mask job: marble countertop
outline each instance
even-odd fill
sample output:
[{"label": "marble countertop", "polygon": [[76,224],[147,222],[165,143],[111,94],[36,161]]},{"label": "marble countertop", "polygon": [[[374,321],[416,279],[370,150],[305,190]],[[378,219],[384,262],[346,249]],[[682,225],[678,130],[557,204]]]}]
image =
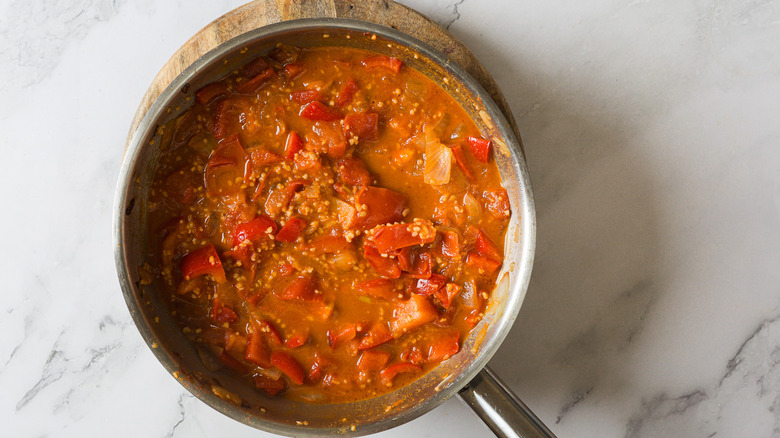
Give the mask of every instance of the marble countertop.
[{"label": "marble countertop", "polygon": [[[780,43],[780,1],[684,1],[600,0],[586,2],[492,1],[406,0],[407,4],[446,26],[479,56],[506,94],[522,133],[535,191],[538,220],[538,248],[530,289],[516,324],[490,365],[560,437],[766,437],[780,434]],[[167,58],[196,31],[242,1],[65,0],[54,2],[7,1],[0,3],[0,124],[4,168],[0,176],[3,276],[9,281],[0,300],[0,415],[4,437],[97,436],[147,437],[268,436],[226,418],[188,394],[157,362],[136,331],[120,293],[112,257],[111,228],[112,200],[127,129],[144,91]],[[488,437],[490,431],[456,398],[422,417],[378,437]]]}]

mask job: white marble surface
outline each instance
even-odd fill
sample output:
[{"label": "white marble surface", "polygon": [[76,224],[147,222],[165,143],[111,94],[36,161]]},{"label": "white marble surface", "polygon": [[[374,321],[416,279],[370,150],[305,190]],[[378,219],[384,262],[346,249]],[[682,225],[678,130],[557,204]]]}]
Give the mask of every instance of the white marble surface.
[{"label": "white marble surface", "polygon": [[[446,25],[478,55],[505,91],[523,135],[535,189],[538,213],[538,253],[529,292],[514,329],[490,364],[560,437],[780,437],[780,76],[780,1],[690,1],[598,0],[586,2],[406,0],[408,4]],[[2,147],[2,273],[8,282],[0,296],[0,418],[4,436],[239,437],[268,436],[223,417],[188,394],[158,364],[134,328],[118,288],[112,257],[111,206],[125,135],[139,100],[160,66],[191,34],[242,1],[4,0],[0,2],[0,143]],[[488,430],[456,399],[382,437],[488,436]]]}]

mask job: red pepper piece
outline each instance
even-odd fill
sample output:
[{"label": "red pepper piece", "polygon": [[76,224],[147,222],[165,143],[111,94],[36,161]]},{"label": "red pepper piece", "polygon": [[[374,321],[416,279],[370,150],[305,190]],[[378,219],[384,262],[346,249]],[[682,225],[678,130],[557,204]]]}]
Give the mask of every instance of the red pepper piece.
[{"label": "red pepper piece", "polygon": [[250,152],[250,157],[253,167],[260,168],[265,165],[274,163],[282,161],[283,157],[279,155],[260,148],[255,148]]},{"label": "red pepper piece", "polygon": [[290,283],[289,283],[280,296],[280,299],[285,300],[317,301],[321,301],[322,296],[316,292],[316,283],[313,277],[306,275],[295,277]]},{"label": "red pepper piece", "polygon": [[357,334],[357,325],[353,323],[349,323],[342,326],[337,329],[332,330],[328,330],[327,334],[328,342],[331,348],[334,349],[355,338]]},{"label": "red pepper piece", "polygon": [[403,213],[408,204],[405,196],[397,192],[388,189],[377,187],[369,186],[361,189],[357,194],[355,198],[356,204],[365,206],[366,215],[359,215],[355,222],[355,227],[364,230],[371,229],[378,225],[396,222],[403,220]]},{"label": "red pepper piece", "polygon": [[262,389],[266,391],[269,395],[273,396],[277,394],[286,388],[286,385],[283,379],[274,380],[269,377],[260,374],[254,377],[255,384],[258,389]]},{"label": "red pepper piece", "polygon": [[357,84],[353,79],[349,79],[348,81],[344,83],[340,91],[337,96],[336,101],[337,106],[342,107],[350,103],[354,95],[358,90]]},{"label": "red pepper piece", "polygon": [[246,349],[246,360],[260,366],[265,367],[271,366],[270,359],[270,351],[260,331],[257,330],[249,334]]},{"label": "red pepper piece", "polygon": [[456,163],[463,173],[464,175],[469,181],[474,182],[475,180],[474,176],[469,166],[466,158],[462,148],[459,144],[455,144],[450,146],[451,151],[452,150]]},{"label": "red pepper piece", "polygon": [[402,363],[397,363],[386,368],[380,372],[380,377],[383,384],[387,386],[391,386],[394,379],[397,375],[403,373],[416,372],[420,372],[422,369],[418,366],[411,363],[405,362],[400,362]]},{"label": "red pepper piece", "polygon": [[217,297],[215,297],[212,302],[212,307],[210,312],[212,320],[218,324],[231,323],[237,320],[238,318],[235,312],[229,308],[221,304]]},{"label": "red pepper piece", "polygon": [[245,241],[255,243],[273,240],[273,237],[277,230],[277,225],[271,218],[261,215],[248,222],[236,225],[233,235],[233,247],[237,246],[241,244]]},{"label": "red pepper piece", "polygon": [[293,131],[288,134],[285,145],[285,158],[289,159],[293,159],[296,153],[303,148],[303,143],[300,137],[297,133]]},{"label": "red pepper piece", "polygon": [[352,248],[353,245],[342,236],[323,235],[316,238],[309,242],[307,248],[315,254],[325,254],[338,253],[346,250]]},{"label": "red pepper piece", "polygon": [[219,283],[226,283],[226,275],[218,254],[213,244],[209,245],[200,249],[191,252],[181,259],[180,267],[183,277],[187,280],[203,275],[209,274]]},{"label": "red pepper piece", "polygon": [[427,354],[427,360],[430,362],[438,362],[449,358],[455,355],[460,350],[460,341],[459,343],[460,334],[456,331],[444,333],[430,344]]},{"label": "red pepper piece", "polygon": [[428,323],[436,319],[438,313],[426,296],[414,294],[407,300],[400,303],[394,312],[394,318],[390,322],[390,328],[394,337],[399,337],[409,330]]},{"label": "red pepper piece", "polygon": [[196,94],[196,99],[200,104],[205,105],[209,103],[218,97],[228,94],[227,85],[223,82],[217,82],[205,86],[199,90]]},{"label": "red pepper piece", "polygon": [[290,97],[292,101],[303,105],[311,102],[318,101],[322,102],[324,99],[324,95],[320,91],[316,90],[299,90],[291,93]]},{"label": "red pepper piece", "polygon": [[379,350],[366,350],[361,355],[357,363],[357,367],[359,371],[377,371],[382,370],[390,359],[390,353]]},{"label": "red pepper piece", "polygon": [[364,257],[375,270],[384,278],[400,278],[401,272],[396,259],[389,257],[384,257],[373,247],[369,245],[364,245]]},{"label": "red pepper piece", "polygon": [[240,374],[245,374],[249,372],[248,368],[242,363],[238,360],[232,356],[225,350],[223,350],[219,358],[220,361],[227,366]]},{"label": "red pepper piece", "polygon": [[466,265],[475,269],[483,271],[486,275],[491,275],[500,267],[502,263],[491,258],[486,257],[472,251],[468,253],[466,261]]},{"label": "red pepper piece", "polygon": [[503,219],[508,218],[511,214],[509,197],[506,190],[502,188],[497,190],[485,191],[483,194],[486,209],[495,217],[499,219]]},{"label": "red pepper piece", "polygon": [[295,63],[290,63],[284,66],[284,72],[287,76],[287,77],[291,79],[296,77],[304,71],[304,67],[299,64]]},{"label": "red pepper piece", "polygon": [[441,237],[441,251],[442,255],[449,257],[457,257],[460,251],[459,236],[455,231],[443,231],[440,233]]},{"label": "red pepper piece", "polygon": [[276,240],[283,242],[294,242],[298,239],[302,232],[307,226],[307,222],[302,219],[293,217],[289,219],[285,224],[279,231],[276,236]]},{"label": "red pepper piece", "polygon": [[366,58],[361,62],[364,67],[369,68],[383,68],[391,71],[395,73],[399,72],[403,64],[400,60],[394,57],[389,57],[380,55]]},{"label": "red pepper piece", "polygon": [[472,155],[480,161],[484,163],[487,163],[489,159],[489,155],[491,147],[491,141],[475,137],[469,136],[467,139],[467,144],[469,145]]},{"label": "red pepper piece", "polygon": [[260,332],[264,335],[270,346],[277,348],[282,346],[282,341],[281,337],[279,333],[273,324],[267,321],[260,321],[258,325]]},{"label": "red pepper piece", "polygon": [[419,250],[415,247],[405,247],[398,250],[398,256],[399,266],[403,271],[407,273],[409,277],[428,279],[432,274],[433,262],[433,258],[428,250]]},{"label": "red pepper piece", "polygon": [[318,101],[314,101],[303,106],[300,111],[299,115],[310,120],[321,121],[333,121],[341,118],[341,115],[334,109]]},{"label": "red pepper piece", "polygon": [[260,73],[247,81],[240,82],[236,87],[236,91],[246,94],[255,92],[259,88],[270,79],[275,76],[275,71],[270,67]]},{"label": "red pepper piece", "polygon": [[372,182],[372,178],[363,160],[357,157],[344,157],[338,161],[337,169],[339,177],[343,183],[362,187],[369,186]]},{"label": "red pepper piece", "polygon": [[461,287],[454,283],[447,283],[445,286],[437,290],[434,294],[434,298],[440,303],[443,308],[448,309],[451,305],[453,300],[459,295],[461,291]]},{"label": "red pepper piece", "polygon": [[296,359],[287,353],[280,351],[274,351],[271,356],[271,360],[272,364],[290,378],[295,383],[299,385],[303,385],[304,376],[304,372],[302,367]]},{"label": "red pepper piece", "polygon": [[309,332],[308,328],[304,328],[299,331],[288,336],[286,340],[285,345],[289,348],[296,348],[301,346],[305,344],[309,337]]},{"label": "red pepper piece", "polygon": [[347,115],[344,119],[344,131],[346,135],[350,135],[353,137],[357,137],[360,141],[365,140],[376,140],[378,137],[378,113],[356,113]]},{"label": "red pepper piece", "polygon": [[502,255],[498,248],[490,239],[484,232],[484,231],[480,229],[477,235],[476,244],[476,249],[477,253],[483,256],[499,261],[503,259]]},{"label": "red pepper piece", "polygon": [[445,276],[438,274],[433,274],[427,279],[418,279],[414,286],[414,292],[421,295],[433,295],[447,283],[447,279]]},{"label": "red pepper piece", "polygon": [[392,335],[387,327],[384,323],[378,322],[373,324],[371,328],[361,340],[358,346],[358,350],[365,350],[370,349],[387,342],[392,339]]},{"label": "red pepper piece", "polygon": [[406,247],[430,243],[435,240],[436,233],[436,229],[430,221],[420,220],[413,223],[404,223],[389,225],[384,225],[373,230],[367,238],[367,241],[377,249],[381,253],[387,254],[393,251]]}]

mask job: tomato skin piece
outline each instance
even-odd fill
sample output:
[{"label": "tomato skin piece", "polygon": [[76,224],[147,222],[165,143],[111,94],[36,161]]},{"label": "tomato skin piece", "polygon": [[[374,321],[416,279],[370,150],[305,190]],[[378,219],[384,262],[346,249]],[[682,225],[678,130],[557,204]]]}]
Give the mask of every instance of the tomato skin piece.
[{"label": "tomato skin piece", "polygon": [[337,166],[338,175],[341,181],[346,184],[363,187],[369,186],[372,182],[372,178],[364,162],[360,158],[354,157],[344,157],[339,160]]},{"label": "tomato skin piece", "polygon": [[394,282],[389,279],[381,278],[372,280],[356,282],[353,283],[353,287],[359,294],[381,298],[389,301],[396,297],[395,286]]},{"label": "tomato skin piece", "polygon": [[436,236],[436,229],[430,221],[419,221],[412,223],[405,223],[386,225],[377,228],[367,237],[367,241],[381,253],[386,254],[405,247],[420,245],[433,242]]},{"label": "tomato skin piece", "polygon": [[251,173],[251,162],[240,142],[237,135],[221,140],[218,146],[211,154],[204,173],[204,180],[207,191],[211,194],[216,195],[228,195],[238,193],[241,189],[241,184],[235,180],[240,179],[247,183]]},{"label": "tomato skin piece", "polygon": [[390,359],[390,353],[379,350],[366,350],[361,355],[357,362],[357,367],[359,371],[378,371],[382,370]]},{"label": "tomato skin piece", "polygon": [[345,82],[336,98],[336,102],[337,106],[342,107],[348,104],[353,98],[354,94],[358,91],[358,87],[354,79],[350,79],[346,82]]},{"label": "tomato skin piece", "polygon": [[260,321],[258,325],[259,327],[259,331],[263,334],[270,345],[277,348],[282,346],[282,340],[277,330],[273,324],[267,321]]},{"label": "tomato skin piece", "polygon": [[248,337],[245,356],[246,360],[260,366],[265,367],[271,366],[270,357],[270,351],[260,331],[257,330],[250,333]]},{"label": "tomato skin piece", "polygon": [[443,287],[444,287],[447,282],[447,278],[445,276],[438,274],[432,274],[429,279],[418,279],[414,286],[414,293],[422,295],[433,295]]},{"label": "tomato skin piece", "polygon": [[394,57],[390,57],[380,55],[367,58],[360,62],[363,66],[370,69],[375,68],[383,68],[391,71],[395,73],[399,72],[403,64],[403,62],[398,59]]},{"label": "tomato skin piece", "polygon": [[241,70],[241,74],[246,78],[253,78],[258,75],[270,68],[270,66],[267,60],[261,56],[254,59],[243,66]]},{"label": "tomato skin piece", "polygon": [[277,230],[277,225],[272,219],[263,215],[261,215],[248,222],[236,225],[233,235],[233,247],[241,245],[244,241],[248,241],[254,243],[272,240]]},{"label": "tomato skin piece", "polygon": [[366,112],[364,113],[356,113],[347,115],[344,119],[344,129],[345,135],[356,137],[361,141],[366,140],[374,140],[378,139],[378,114]]},{"label": "tomato skin piece", "polygon": [[374,269],[378,273],[385,278],[395,279],[401,277],[401,271],[396,260],[390,257],[384,257],[373,247],[369,245],[364,245],[364,257]]},{"label": "tomato skin piece", "polygon": [[271,355],[271,363],[291,379],[295,383],[302,386],[304,379],[304,372],[302,367],[295,358],[287,353],[280,351],[274,351]]},{"label": "tomato skin piece", "polygon": [[262,389],[268,393],[269,395],[274,396],[286,388],[286,385],[283,379],[274,380],[269,377],[260,374],[254,377],[255,384],[258,389]]},{"label": "tomato skin piece", "polygon": [[228,94],[227,85],[223,82],[217,82],[215,83],[209,84],[200,89],[196,94],[196,99],[201,105],[206,105],[218,97]]},{"label": "tomato skin piece", "polygon": [[290,282],[281,294],[279,298],[283,300],[317,301],[321,301],[322,297],[316,291],[316,284],[314,278],[308,275],[303,275],[295,278]]},{"label": "tomato skin piece", "polygon": [[307,226],[307,222],[302,219],[293,217],[289,219],[285,224],[279,231],[276,236],[276,240],[283,242],[295,242],[300,236],[302,232]]},{"label": "tomato skin piece", "polygon": [[411,363],[405,362],[401,362],[390,366],[386,368],[380,372],[380,376],[382,383],[386,386],[392,386],[393,379],[399,374],[403,373],[412,372],[419,372],[423,369],[418,366]]},{"label": "tomato skin piece", "polygon": [[182,258],[180,265],[180,269],[184,278],[187,280],[203,275],[209,274],[214,278],[217,283],[224,283],[227,281],[225,272],[216,249],[212,243],[205,247],[191,252]]},{"label": "tomato skin piece", "polygon": [[301,105],[316,101],[322,102],[324,98],[323,94],[319,91],[315,90],[299,90],[291,93],[290,98],[293,101]]},{"label": "tomato skin piece", "polygon": [[407,197],[397,192],[387,189],[379,187],[368,186],[361,189],[357,194],[355,198],[356,203],[366,207],[366,216],[359,216],[355,221],[355,227],[362,230],[367,230],[379,225],[396,222],[403,220],[403,213],[406,209],[408,205]]},{"label": "tomato skin piece", "polygon": [[489,160],[489,155],[492,144],[490,140],[483,139],[475,137],[469,136],[467,139],[467,143],[469,146],[473,156],[483,163],[487,163]]},{"label": "tomato skin piece", "polygon": [[306,104],[301,108],[299,115],[310,120],[319,121],[333,121],[341,118],[340,114],[334,109],[318,101],[314,101]]},{"label": "tomato skin piece", "polygon": [[484,271],[484,273],[488,275],[492,275],[497,269],[501,267],[502,263],[501,262],[488,257],[483,256],[476,252],[473,251],[468,253],[466,261],[466,265],[473,268]]},{"label": "tomato skin piece", "polygon": [[427,360],[430,362],[438,362],[449,358],[455,355],[460,349],[460,334],[456,331],[452,331],[441,336],[430,344],[427,353]]},{"label": "tomato skin piece", "polygon": [[384,323],[378,322],[373,324],[371,328],[361,340],[358,346],[358,351],[367,350],[375,347],[392,340],[393,337],[390,331]]},{"label": "tomato skin piece", "polygon": [[285,152],[285,157],[289,160],[293,159],[297,152],[303,149],[303,142],[300,137],[295,131],[289,133],[286,140],[284,152]]},{"label": "tomato skin piece", "polygon": [[447,283],[445,286],[439,289],[434,293],[434,297],[444,309],[449,309],[454,299],[459,295],[461,291],[461,287],[454,283]]},{"label": "tomato skin piece", "polygon": [[426,296],[413,294],[408,300],[399,303],[394,312],[394,317],[390,322],[390,327],[393,337],[398,338],[410,330],[433,321],[437,318],[437,312]]}]

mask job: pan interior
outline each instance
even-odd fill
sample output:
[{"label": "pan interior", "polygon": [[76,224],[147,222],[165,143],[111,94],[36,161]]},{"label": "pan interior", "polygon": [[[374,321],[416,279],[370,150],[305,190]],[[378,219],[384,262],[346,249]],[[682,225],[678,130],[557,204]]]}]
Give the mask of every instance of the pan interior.
[{"label": "pan interior", "polygon": [[[286,22],[264,27],[237,37],[205,55],[186,70],[163,92],[142,121],[126,154],[119,183],[115,208],[117,265],[126,301],[139,330],[159,360],[187,390],[214,408],[250,426],[285,435],[327,435],[336,433],[365,434],[380,431],[410,420],[431,409],[453,395],[485,365],[509,330],[524,297],[532,262],[535,222],[528,178],[519,142],[503,116],[488,95],[471,77],[420,42],[393,30],[366,23],[347,20],[320,19]],[[345,46],[397,57],[407,66],[416,69],[438,83],[464,108],[486,137],[494,140],[494,155],[510,198],[513,214],[505,240],[505,262],[496,288],[492,294],[485,317],[471,333],[459,353],[410,385],[375,398],[340,404],[305,404],[268,396],[222,370],[211,356],[187,340],[171,317],[155,283],[142,285],[138,270],[149,258],[146,218],[148,190],[159,155],[157,127],[186,110],[197,90],[257,56],[266,53],[279,43],[308,47],[321,46]]]}]

